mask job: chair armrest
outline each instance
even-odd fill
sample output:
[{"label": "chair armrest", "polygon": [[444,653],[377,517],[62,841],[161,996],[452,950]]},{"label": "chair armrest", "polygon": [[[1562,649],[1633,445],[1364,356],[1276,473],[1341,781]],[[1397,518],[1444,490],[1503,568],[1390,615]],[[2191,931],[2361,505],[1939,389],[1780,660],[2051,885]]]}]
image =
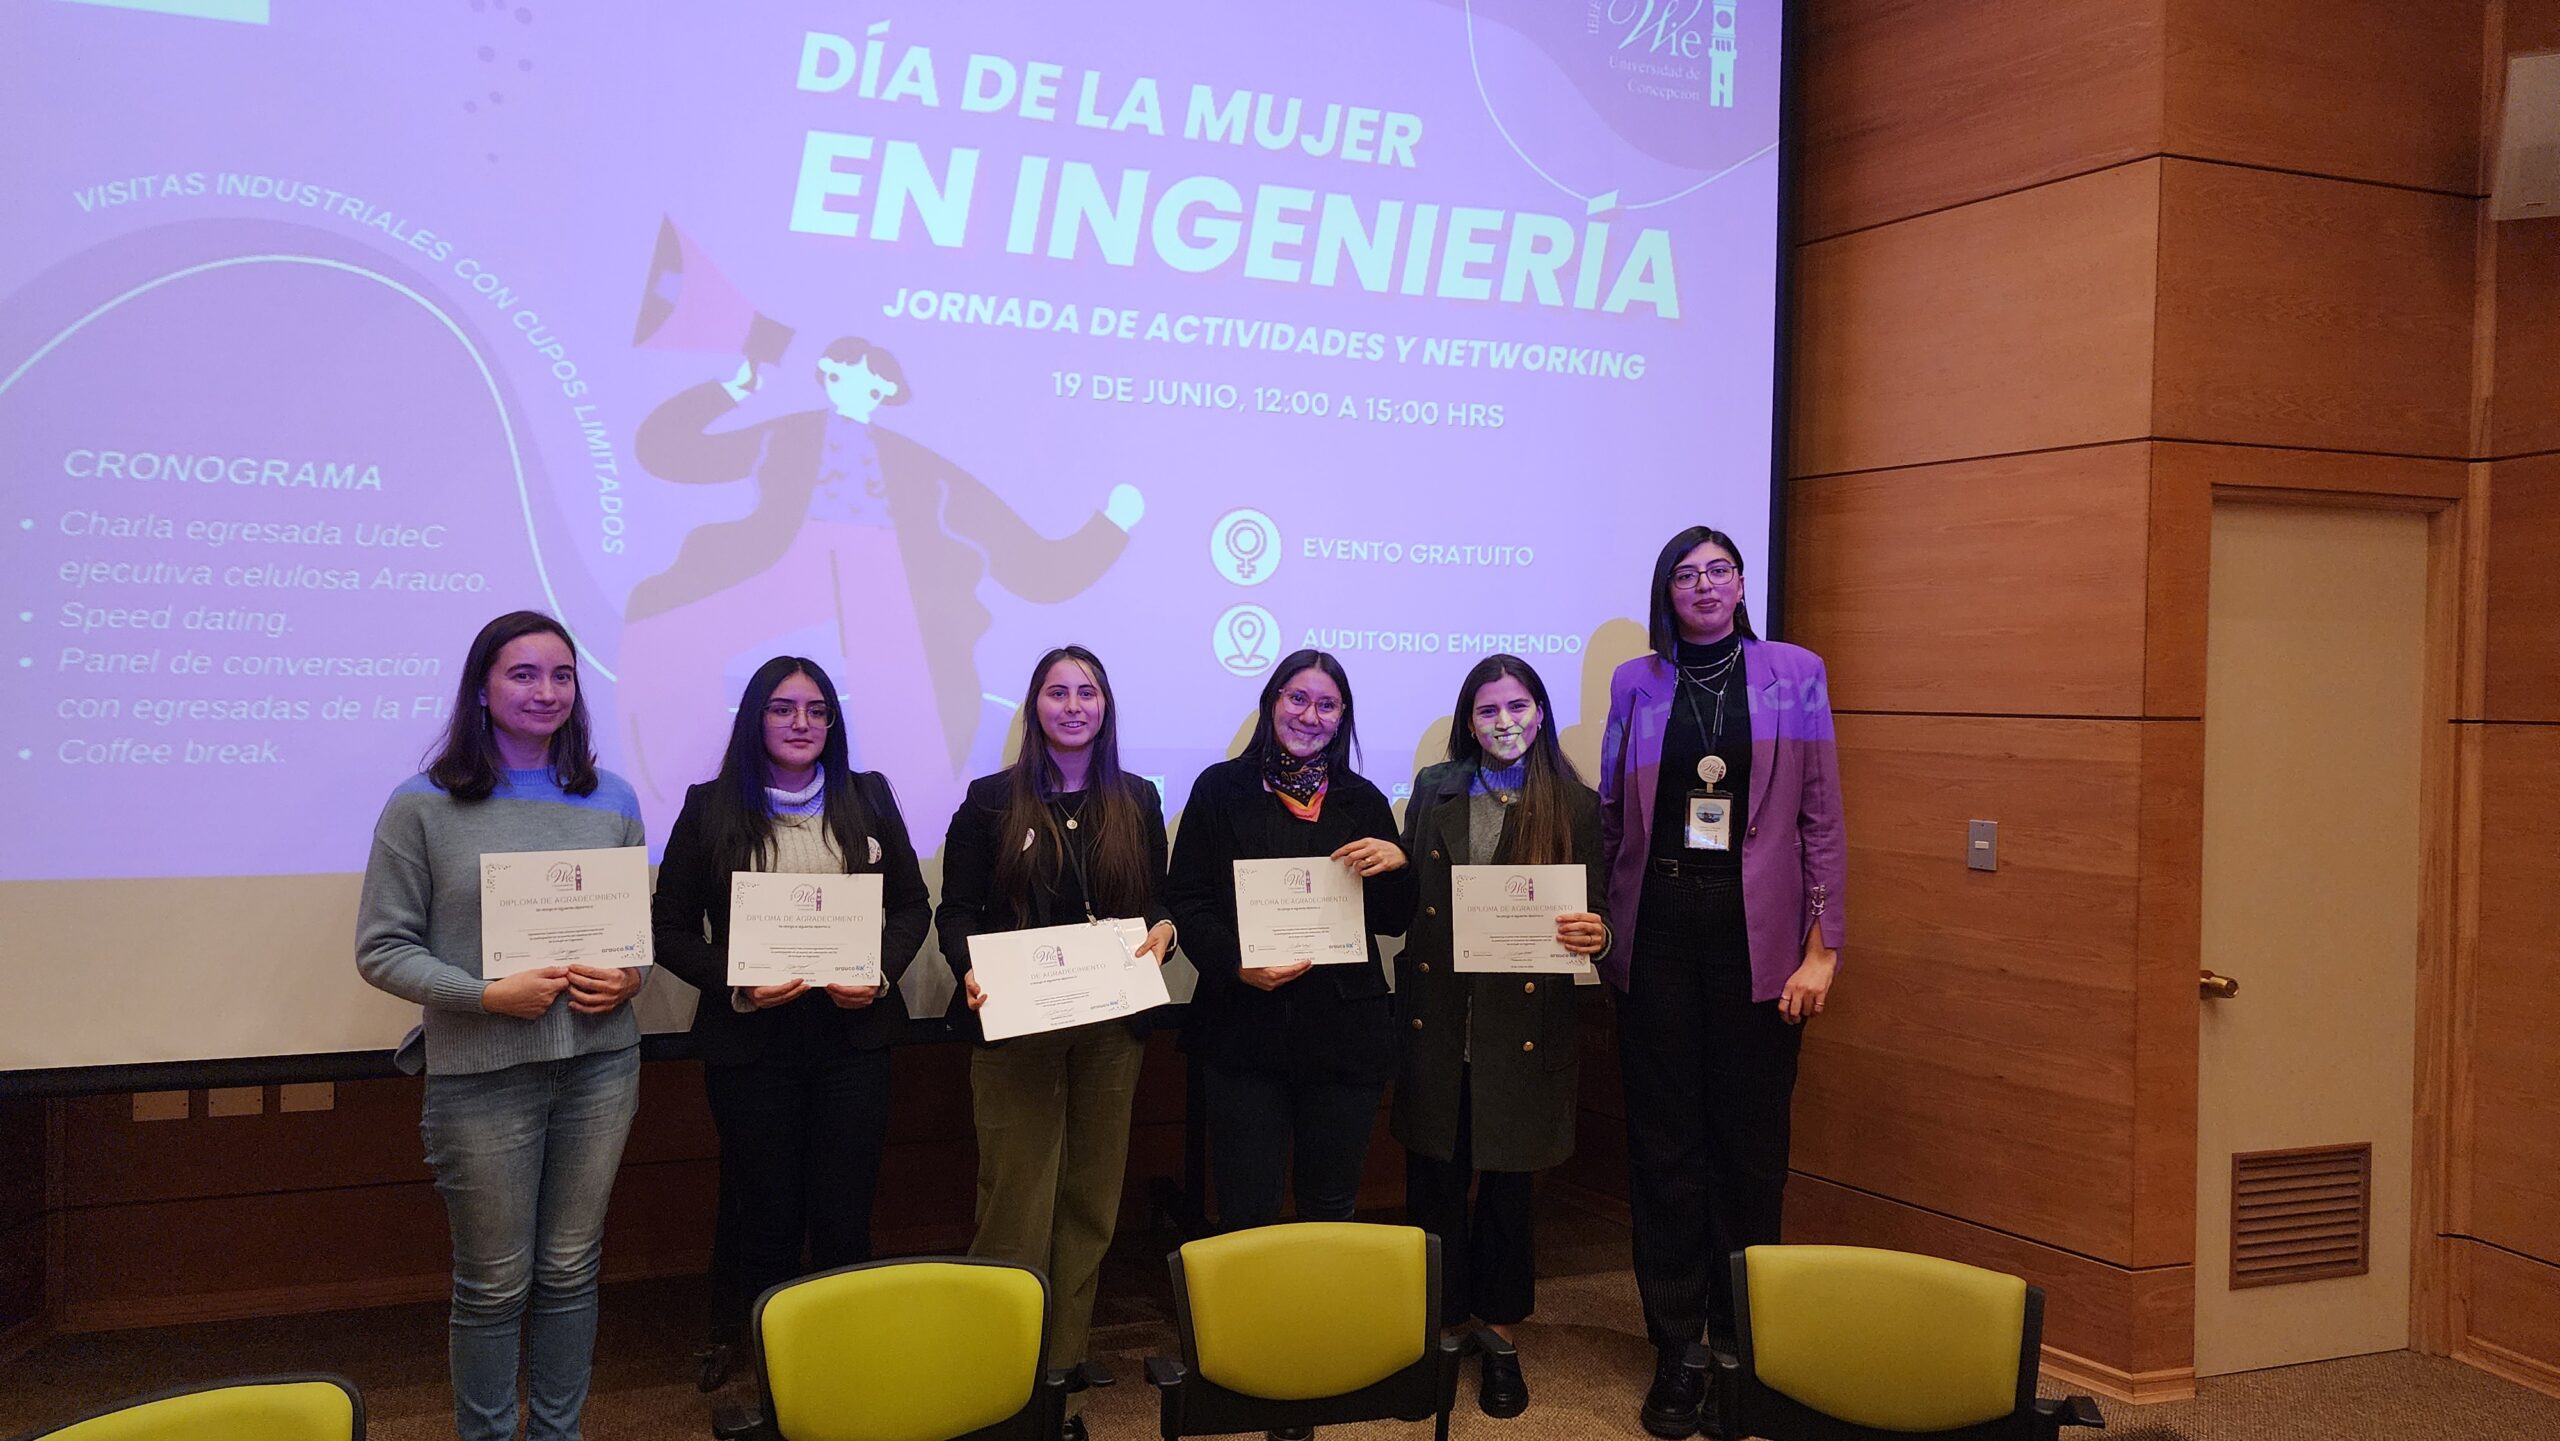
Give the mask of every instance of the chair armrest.
[{"label": "chair armrest", "polygon": [[1180,1361],[1171,1357],[1150,1356],[1144,1362],[1146,1380],[1151,1386],[1161,1389],[1169,1389],[1179,1387],[1185,1379],[1185,1369]]},{"label": "chair armrest", "polygon": [[712,1433],[722,1441],[779,1441],[778,1435],[760,1411],[750,1407],[732,1405],[715,1408],[712,1419]]},{"label": "chair armrest", "polygon": [[1513,1343],[1504,1339],[1489,1327],[1478,1327],[1467,1335],[1465,1342],[1466,1348],[1490,1356],[1516,1356],[1516,1348]]},{"label": "chair armrest", "polygon": [[1083,1388],[1100,1389],[1116,1384],[1117,1377],[1105,1366],[1096,1360],[1086,1359],[1077,1369]]},{"label": "chair armrest", "polygon": [[1087,1390],[1088,1381],[1080,1366],[1072,1366],[1064,1368],[1044,1371],[1041,1382],[1044,1387],[1065,1394]]}]

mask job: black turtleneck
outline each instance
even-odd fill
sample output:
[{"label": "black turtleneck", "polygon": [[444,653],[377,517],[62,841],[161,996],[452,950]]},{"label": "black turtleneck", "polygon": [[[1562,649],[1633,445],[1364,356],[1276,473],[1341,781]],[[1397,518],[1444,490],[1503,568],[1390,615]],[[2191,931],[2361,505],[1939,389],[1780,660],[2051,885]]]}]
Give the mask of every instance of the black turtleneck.
[{"label": "black turtleneck", "polygon": [[[1714,865],[1721,859],[1738,871],[1750,788],[1751,731],[1747,679],[1740,651],[1741,637],[1737,631],[1709,644],[1676,641],[1675,657],[1679,676],[1666,724],[1649,854]],[[1687,849],[1683,839],[1689,793],[1705,787],[1698,774],[1698,763],[1708,753],[1711,736],[1714,753],[1723,758],[1727,772],[1712,788],[1732,797],[1732,849],[1722,854]],[[1718,692],[1722,697],[1722,731],[1717,735]]]}]

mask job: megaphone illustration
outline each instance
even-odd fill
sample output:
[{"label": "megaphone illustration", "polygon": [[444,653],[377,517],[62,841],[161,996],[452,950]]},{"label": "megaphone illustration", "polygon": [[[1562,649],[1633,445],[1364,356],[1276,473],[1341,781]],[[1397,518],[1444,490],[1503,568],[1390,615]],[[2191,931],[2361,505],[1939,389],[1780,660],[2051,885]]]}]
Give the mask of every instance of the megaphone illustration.
[{"label": "megaphone illustration", "polygon": [[742,355],[760,367],[779,362],[794,336],[794,329],[758,311],[689,238],[663,216],[650,272],[640,303],[633,344],[638,347]]}]

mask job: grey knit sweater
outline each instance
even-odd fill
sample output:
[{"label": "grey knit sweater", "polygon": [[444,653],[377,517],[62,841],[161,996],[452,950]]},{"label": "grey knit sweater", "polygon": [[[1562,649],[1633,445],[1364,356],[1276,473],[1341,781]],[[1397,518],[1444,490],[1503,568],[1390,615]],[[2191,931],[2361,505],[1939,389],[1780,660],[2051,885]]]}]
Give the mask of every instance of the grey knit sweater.
[{"label": "grey knit sweater", "polygon": [[640,1039],[630,1002],[601,1017],[574,1014],[564,995],[534,1021],[492,1014],[482,1010],[479,858],[483,853],[635,846],[645,842],[636,794],[620,776],[600,770],[597,790],[583,798],[562,792],[548,770],[505,771],[496,792],[481,802],[459,801],[419,774],[395,789],[377,823],[361,896],[356,939],[356,967],[370,984],[424,1007],[423,1024],[404,1039],[394,1060],[406,1071],[462,1075],[626,1047]]}]

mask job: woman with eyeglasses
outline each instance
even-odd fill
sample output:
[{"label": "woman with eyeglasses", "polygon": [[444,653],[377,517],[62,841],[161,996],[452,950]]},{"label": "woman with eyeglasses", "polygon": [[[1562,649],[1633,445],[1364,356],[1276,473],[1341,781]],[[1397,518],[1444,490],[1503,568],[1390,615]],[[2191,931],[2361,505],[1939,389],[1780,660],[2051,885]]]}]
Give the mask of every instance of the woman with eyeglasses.
[{"label": "woman with eyeglasses", "polygon": [[[763,663],[744,687],[717,777],[689,789],[668,839],[652,905],[657,960],[700,992],[691,1029],[719,1142],[724,1234],[716,1246],[710,1331],[716,1360],[744,1337],[750,1305],[765,1289],[802,1273],[804,1244],[810,1266],[821,1271],[870,1259],[871,1218],[890,1101],[891,1051],[906,1013],[896,985],[919,951],[931,921],[931,902],[892,788],[879,772],[852,772],[837,688],[818,662],[780,655]],[[733,873],[882,875],[881,983],[730,985],[728,959]]]},{"label": "woman with eyeglasses", "polygon": [[527,1437],[548,1441],[577,1436],[590,1381],[605,1214],[640,1091],[639,1028],[629,1004],[644,984],[642,969],[572,965],[483,977],[481,858],[486,853],[640,847],[645,841],[637,797],[625,780],[596,765],[573,639],[557,619],[521,610],[490,620],[469,645],[445,733],[426,769],[394,790],[377,822],[359,904],[355,963],[366,982],[422,1007],[422,1021],[397,1048],[395,1065],[424,1075],[421,1128],[427,1159],[449,1216],[453,1262],[448,1348],[456,1433],[464,1441],[501,1441],[516,1435],[522,1383]]},{"label": "woman with eyeglasses", "polygon": [[1729,535],[1700,525],[1671,537],[1652,568],[1649,653],[1614,672],[1598,782],[1611,916],[1625,937],[1598,965],[1616,995],[1630,1158],[1635,1270],[1658,1366],[1639,1418],[1654,1436],[1684,1438],[1699,1427],[1700,1384],[1681,1359],[1702,1334],[1728,1346],[1735,1323],[1727,1256],[1747,1246],[1777,1242],[1788,1163],[1790,1108],[1803,1025],[1826,1008],[1844,935],[1845,837],[1825,668],[1810,650],[1756,638],[1744,602],[1743,557]]},{"label": "woman with eyeglasses", "polygon": [[[1392,1111],[1393,1132],[1407,1150],[1408,1219],[1442,1239],[1441,1324],[1452,1329],[1475,1317],[1508,1342],[1534,1306],[1533,1176],[1572,1155],[1578,1104],[1579,1004],[1572,972],[1459,974],[1454,967],[1453,868],[1463,865],[1581,865],[1589,907],[1557,913],[1554,938],[1564,951],[1587,959],[1609,946],[1598,800],[1557,744],[1543,680],[1523,658],[1501,653],[1476,664],[1459,686],[1445,759],[1414,778],[1403,844],[1418,873],[1420,903],[1397,963],[1397,1011],[1407,1019]],[[1525,1411],[1529,1396],[1516,1354],[1487,1352],[1480,1377],[1479,1403],[1488,1415],[1507,1418]]]},{"label": "woman with eyeglasses", "polygon": [[[953,1013],[973,1031],[987,995],[971,965],[970,938],[981,933],[1140,917],[1151,923],[1135,954],[1161,965],[1175,947],[1176,929],[1162,900],[1167,845],[1160,798],[1150,781],[1122,770],[1117,743],[1118,711],[1105,667],[1090,650],[1072,645],[1049,651],[1034,668],[1021,710],[1023,730],[1017,757],[1008,769],[973,780],[947,834],[937,934],[959,987]],[[977,1140],[976,1235],[969,1254],[1034,1266],[1048,1274],[1054,1295],[1048,1367],[1063,1370],[1085,1364],[1100,1266],[1116,1229],[1138,1076],[1151,1014],[980,1043],[971,1056],[970,1081]],[[1072,1415],[1064,1429],[1068,1441],[1082,1441],[1084,1422]]]},{"label": "woman with eyeglasses", "polygon": [[[1415,903],[1416,888],[1386,795],[1354,771],[1355,715],[1348,676],[1333,655],[1308,648],[1283,658],[1262,690],[1254,729],[1240,757],[1206,768],[1194,784],[1174,852],[1168,894],[1200,978],[1186,1023],[1186,1043],[1204,1062],[1211,1169],[1220,1225],[1228,1231],[1269,1224],[1280,1218],[1284,1182],[1292,1183],[1299,1220],[1347,1220],[1353,1215],[1374,1118],[1397,1061],[1389,994],[1373,933],[1401,933]],[[1365,959],[1353,963],[1242,967],[1233,863],[1239,859],[1323,858],[1361,877],[1369,937]]]}]

